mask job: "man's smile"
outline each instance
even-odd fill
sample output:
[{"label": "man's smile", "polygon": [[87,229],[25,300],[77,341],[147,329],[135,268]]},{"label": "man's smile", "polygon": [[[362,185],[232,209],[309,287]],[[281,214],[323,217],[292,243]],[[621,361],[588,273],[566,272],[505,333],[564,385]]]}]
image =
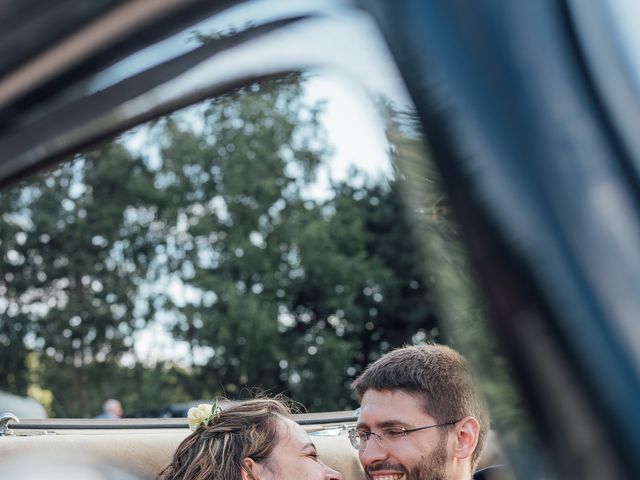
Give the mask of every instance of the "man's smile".
[{"label": "man's smile", "polygon": [[400,465],[392,464],[388,462],[388,463],[369,466],[366,470],[368,477],[374,480],[398,480],[405,476],[406,470]]},{"label": "man's smile", "polygon": [[397,480],[401,479],[404,475],[404,473],[396,472],[375,471],[373,472],[369,472],[369,477],[375,480]]}]

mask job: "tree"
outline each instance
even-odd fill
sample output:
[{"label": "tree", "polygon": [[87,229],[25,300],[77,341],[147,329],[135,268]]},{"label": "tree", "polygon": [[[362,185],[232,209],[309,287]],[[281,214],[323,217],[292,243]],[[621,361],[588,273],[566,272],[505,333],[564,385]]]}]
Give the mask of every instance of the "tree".
[{"label": "tree", "polygon": [[362,366],[385,350],[408,342],[421,326],[430,332],[435,319],[426,296],[420,265],[415,261],[417,249],[405,216],[396,179],[369,181],[358,187],[346,182],[333,185],[328,200],[304,196],[318,166],[327,159],[329,150],[318,118],[321,106],[306,106],[299,77],[249,86],[215,100],[210,107],[191,113],[201,115],[202,131],[196,131],[172,118],[157,125],[156,136],[165,140],[156,185],[169,178],[166,189],[171,205],[160,213],[170,245],[164,274],[181,271],[181,278],[197,289],[198,297],[188,306],[166,299],[176,318],[174,334],[189,341],[193,348],[211,347],[212,359],[194,369],[204,391],[235,393],[248,386],[287,392],[313,408],[345,408],[352,404],[347,383]]},{"label": "tree", "polygon": [[141,302],[137,286],[148,266],[154,246],[149,232],[127,216],[128,209],[136,207],[131,193],[138,190],[144,176],[144,165],[117,142],[111,142],[77,158],[71,163],[39,176],[24,188],[3,194],[2,241],[2,269],[6,274],[1,286],[5,308],[1,328],[22,333],[9,338],[10,350],[5,355],[20,374],[21,384],[10,380],[8,388],[21,393],[26,391],[24,361],[29,350],[39,351],[42,386],[55,392],[54,412],[60,414],[90,415],[99,399],[92,398],[88,385],[97,381],[84,366],[96,364],[116,364],[131,347],[131,333],[140,326],[141,319],[134,312]]},{"label": "tree", "polygon": [[[250,85],[161,119],[85,153],[18,190],[3,194],[2,252],[5,271],[2,320],[0,340],[14,349],[17,372],[30,350],[38,355],[38,381],[53,393],[55,415],[95,415],[105,397],[119,396],[129,411],[145,409],[150,401],[172,402],[226,394],[235,398],[255,388],[286,393],[315,410],[353,407],[348,383],[367,363],[389,349],[405,343],[430,340],[438,335],[433,308],[409,217],[404,216],[402,176],[373,180],[354,170],[349,180],[333,184],[323,197],[308,195],[318,167],[331,159],[331,152],[320,119],[323,104],[309,105],[304,94],[304,77],[296,76]],[[133,349],[134,334],[152,321],[167,325],[177,340],[186,341],[192,350],[184,367],[171,362],[171,351],[156,364],[140,364]],[[25,392],[28,385],[16,374],[8,389]],[[140,137],[148,142],[134,149]]]}]

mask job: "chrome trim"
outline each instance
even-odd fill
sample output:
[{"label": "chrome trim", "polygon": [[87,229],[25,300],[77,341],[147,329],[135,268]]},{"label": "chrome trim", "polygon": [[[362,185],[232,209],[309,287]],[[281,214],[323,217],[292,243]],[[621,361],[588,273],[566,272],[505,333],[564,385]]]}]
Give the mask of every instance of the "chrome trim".
[{"label": "chrome trim", "polygon": [[[14,425],[14,430],[43,430],[47,431],[64,430],[118,430],[171,429],[186,429],[188,426],[185,418],[166,418],[162,419],[152,418],[123,418],[121,419],[52,419],[26,420],[18,425]],[[357,417],[353,417],[353,411],[339,411],[335,412],[293,414],[293,419],[299,424],[306,427],[318,427],[314,429],[340,428],[342,426],[356,421]]]},{"label": "chrome trim", "polygon": [[194,0],[135,0],[125,4],[92,23],[34,59],[0,81],[0,105],[33,88],[67,68],[89,57],[96,51],[108,44],[114,39],[129,33],[137,28],[173,11],[194,3]]},{"label": "chrome trim", "polygon": [[12,421],[18,423],[20,422],[17,416],[9,412],[7,412],[0,415],[0,437],[5,436],[14,435],[13,431],[9,429],[8,424]]}]

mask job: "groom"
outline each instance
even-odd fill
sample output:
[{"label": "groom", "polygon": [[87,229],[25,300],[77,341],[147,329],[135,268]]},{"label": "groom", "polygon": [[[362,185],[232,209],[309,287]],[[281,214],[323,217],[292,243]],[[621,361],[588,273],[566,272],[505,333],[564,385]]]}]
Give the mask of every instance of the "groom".
[{"label": "groom", "polygon": [[422,345],[405,347],[389,352],[373,363],[353,382],[352,387],[362,403],[356,429],[350,432],[351,443],[357,450],[368,480],[471,480],[484,445],[490,423],[487,410],[475,387],[466,361],[457,351],[442,345]]}]

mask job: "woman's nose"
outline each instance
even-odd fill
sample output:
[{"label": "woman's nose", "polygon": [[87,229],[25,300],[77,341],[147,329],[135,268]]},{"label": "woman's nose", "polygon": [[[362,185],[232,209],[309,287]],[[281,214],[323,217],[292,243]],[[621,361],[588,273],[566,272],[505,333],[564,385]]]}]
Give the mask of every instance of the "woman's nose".
[{"label": "woman's nose", "polygon": [[344,476],[339,472],[333,469],[326,465],[325,466],[325,480],[344,480]]}]

